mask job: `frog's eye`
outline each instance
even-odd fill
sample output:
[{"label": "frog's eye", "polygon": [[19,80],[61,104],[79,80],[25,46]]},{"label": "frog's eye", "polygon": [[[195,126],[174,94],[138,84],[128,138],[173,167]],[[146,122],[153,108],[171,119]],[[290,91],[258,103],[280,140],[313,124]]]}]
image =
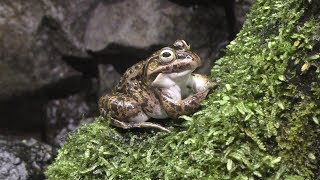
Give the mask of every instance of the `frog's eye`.
[{"label": "frog's eye", "polygon": [[175,54],[172,50],[166,49],[164,50],[160,53],[159,57],[162,62],[169,62],[175,59]]}]

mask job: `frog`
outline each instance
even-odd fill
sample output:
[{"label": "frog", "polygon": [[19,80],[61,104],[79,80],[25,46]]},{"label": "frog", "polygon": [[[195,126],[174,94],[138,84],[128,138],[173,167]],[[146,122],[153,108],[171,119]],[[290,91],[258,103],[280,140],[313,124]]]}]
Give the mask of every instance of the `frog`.
[{"label": "frog", "polygon": [[139,62],[126,70],[119,82],[113,89],[111,93],[104,95],[100,98],[98,103],[100,112],[103,117],[108,117],[110,124],[116,127],[125,129],[138,128],[155,128],[163,131],[170,132],[169,129],[159,124],[148,121],[151,119],[177,119],[183,115],[190,115],[200,108],[202,102],[211,90],[217,87],[217,83],[210,80],[207,76],[193,73],[201,64],[201,59],[196,53],[190,50],[190,45],[187,44],[185,40],[176,40],[173,45],[165,47],[157,51],[145,60]]}]

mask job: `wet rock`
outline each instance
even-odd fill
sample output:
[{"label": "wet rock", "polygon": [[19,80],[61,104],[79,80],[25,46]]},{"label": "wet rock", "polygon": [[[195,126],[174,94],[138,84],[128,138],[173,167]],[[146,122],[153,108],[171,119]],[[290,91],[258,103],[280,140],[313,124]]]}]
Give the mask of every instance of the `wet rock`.
[{"label": "wet rock", "polygon": [[170,1],[178,4],[183,6],[190,7],[201,6],[205,6],[209,7],[216,6],[216,4],[219,4],[224,7],[226,19],[228,23],[229,36],[229,40],[232,40],[235,36],[236,34],[234,33],[238,32],[238,30],[236,30],[235,22],[236,24],[235,10],[234,6],[235,4],[235,0],[226,0],[222,1],[208,0],[196,0],[198,1],[192,0],[170,0]]},{"label": "wet rock", "polygon": [[[210,37],[213,37],[212,33],[216,28],[220,28],[224,23],[223,16],[221,16],[224,10],[216,8],[209,11],[209,9],[195,9],[182,7],[167,1],[147,0],[134,0],[130,1],[126,0],[119,3],[107,4],[100,2],[94,11],[89,21],[84,40],[86,48],[95,51],[102,49],[111,43],[115,43],[137,47],[148,47],[155,44],[171,44],[178,38],[182,38],[192,42],[193,45],[198,44],[204,44],[210,40]],[[217,18],[212,21],[213,17],[221,17],[221,21]],[[202,13],[201,10],[207,10],[209,13]]]},{"label": "wet rock", "polygon": [[23,73],[11,67],[7,64],[0,64],[0,101],[3,101],[12,98],[17,95],[25,93],[32,94],[30,93],[36,89],[37,84],[33,82],[31,78],[27,76]]},{"label": "wet rock", "polygon": [[8,180],[15,179],[45,179],[43,172],[46,167],[52,160],[54,152],[52,148],[48,145],[31,138],[32,139],[23,140],[20,138],[0,135],[0,179]]},{"label": "wet rock", "polygon": [[64,55],[87,56],[82,47],[81,42],[86,24],[87,16],[83,15],[89,13],[96,2],[95,0],[88,1],[78,0],[72,2],[44,0],[16,1],[5,0],[0,2],[0,69],[5,69],[5,71],[1,71],[1,76],[0,81],[7,88],[1,88],[0,93],[0,101],[23,95],[40,89],[47,90],[49,84],[55,83],[56,84],[63,80],[81,76],[81,74],[69,67],[62,59]]},{"label": "wet rock", "polygon": [[[85,48],[94,52],[104,51],[108,49],[111,43],[127,47],[138,48],[146,48],[155,45],[160,45],[164,46],[172,44],[177,39],[184,39],[191,44],[192,49],[200,55],[204,62],[204,67],[199,70],[203,73],[208,73],[208,66],[211,66],[213,58],[217,57],[218,51],[214,48],[221,47],[220,44],[227,44],[229,34],[228,31],[232,31],[233,37],[239,28],[235,28],[234,26],[243,22],[244,18],[244,14],[238,12],[248,11],[242,9],[243,3],[241,2],[234,7],[233,1],[229,0],[231,5],[226,5],[232,12],[227,15],[223,6],[217,6],[213,3],[209,3],[209,6],[200,5],[190,6],[182,6],[168,1],[146,0],[126,0],[114,2],[113,1],[106,3],[102,1],[97,6],[90,16],[84,39]],[[242,15],[235,21],[234,16],[233,7],[236,11],[236,15]],[[104,60],[113,64],[112,59],[106,57]],[[231,19],[231,25],[228,27],[227,19]],[[125,61],[138,61],[135,59],[126,59]],[[244,7],[250,7],[250,4]],[[151,54],[145,54],[146,57]],[[121,51],[126,54],[125,50]]]},{"label": "wet rock", "polygon": [[0,179],[6,180],[7,179],[27,179],[28,175],[28,172],[26,168],[26,164],[23,162],[21,162],[21,159],[13,154],[7,151],[2,147],[0,147]]},{"label": "wet rock", "polygon": [[83,49],[82,42],[84,32],[87,22],[88,15],[95,6],[97,0],[76,0],[71,2],[67,1],[41,0],[18,1],[4,0],[0,2],[0,111],[1,117],[0,124],[1,128],[11,128],[27,131],[43,131],[45,122],[45,110],[44,105],[48,100],[67,96],[73,93],[81,91],[85,88],[90,88],[90,82],[83,78],[83,74],[77,71],[62,60],[66,56],[87,57],[86,51]]},{"label": "wet rock", "polygon": [[89,123],[93,121],[93,117],[97,115],[97,111],[96,98],[95,96],[90,96],[90,93],[86,94],[84,93],[80,93],[64,98],[50,101],[47,106],[46,111],[46,117],[48,120],[46,126],[46,138],[47,142],[58,147],[62,146],[66,139],[69,132],[76,130],[81,124]]}]

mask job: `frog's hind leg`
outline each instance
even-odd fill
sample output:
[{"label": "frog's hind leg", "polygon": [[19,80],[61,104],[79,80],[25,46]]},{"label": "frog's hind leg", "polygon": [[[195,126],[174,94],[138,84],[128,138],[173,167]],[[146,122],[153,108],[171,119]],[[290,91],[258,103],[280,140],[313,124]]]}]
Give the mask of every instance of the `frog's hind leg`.
[{"label": "frog's hind leg", "polygon": [[149,122],[126,122],[120,121],[111,117],[110,123],[114,126],[119,127],[124,129],[139,128],[153,128],[161,130],[167,132],[171,132],[168,129],[158,124]]},{"label": "frog's hind leg", "polygon": [[115,94],[117,95],[111,96],[105,96],[102,100],[101,98],[99,104],[101,104],[100,112],[105,116],[106,116],[110,115],[111,119],[110,118],[110,123],[111,125],[125,129],[136,128],[156,128],[164,131],[169,132],[169,130],[157,124],[149,122],[146,122],[150,117],[145,113],[141,107],[141,104],[131,97],[125,95],[120,93]]}]

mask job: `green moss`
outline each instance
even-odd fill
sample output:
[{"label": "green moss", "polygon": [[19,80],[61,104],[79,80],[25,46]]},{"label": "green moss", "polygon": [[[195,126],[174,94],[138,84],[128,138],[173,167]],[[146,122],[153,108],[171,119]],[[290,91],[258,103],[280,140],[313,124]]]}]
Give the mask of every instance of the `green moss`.
[{"label": "green moss", "polygon": [[319,45],[319,20],[310,13],[305,12],[306,8],[313,9],[309,1],[295,0],[258,0],[253,7],[243,28],[234,41],[230,43],[224,57],[217,61],[212,70],[211,77],[219,82],[220,88],[211,94],[204,103],[203,108],[192,117],[184,117],[185,121],[180,129],[176,128],[171,134],[150,131],[142,132],[117,132],[99,117],[96,122],[84,126],[72,135],[66,144],[60,151],[55,161],[46,172],[49,179],[93,179],[116,178],[148,179],[159,178],[171,179],[184,178],[243,179],[265,178],[280,179],[311,179],[315,177],[316,165],[319,161],[320,113],[320,86],[319,49],[312,48]]}]

